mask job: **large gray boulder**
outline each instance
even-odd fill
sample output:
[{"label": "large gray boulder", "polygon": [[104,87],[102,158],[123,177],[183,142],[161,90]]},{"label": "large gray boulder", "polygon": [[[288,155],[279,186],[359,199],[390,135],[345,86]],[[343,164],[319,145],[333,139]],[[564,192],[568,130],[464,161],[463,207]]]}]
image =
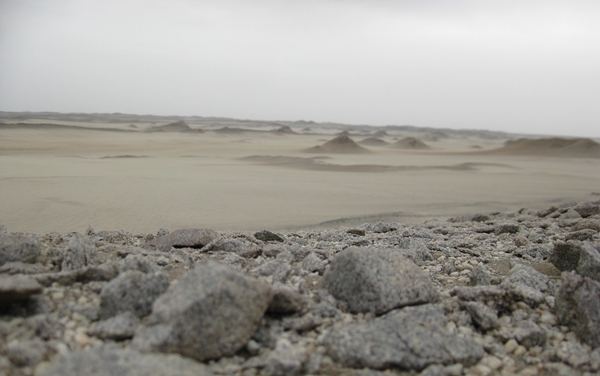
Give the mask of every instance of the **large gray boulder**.
[{"label": "large gray boulder", "polygon": [[41,244],[38,237],[21,234],[10,234],[8,235],[0,235],[0,265],[3,265],[8,262],[12,262],[35,263],[41,252]]},{"label": "large gray boulder", "polygon": [[159,296],[166,291],[169,286],[169,280],[167,275],[160,272],[147,274],[137,271],[128,271],[121,274],[104,286],[100,294],[100,305],[98,314],[101,319],[106,319],[126,312],[130,312],[141,318],[149,315],[152,310],[152,305]]},{"label": "large gray boulder", "polygon": [[213,374],[205,366],[192,360],[176,355],[152,354],[142,354],[136,351],[125,349],[96,349],[92,351],[82,351],[70,353],[55,362],[42,372],[41,376],[77,376],[81,375],[96,376],[112,376],[116,375],[127,376],[170,376],[174,375],[189,376],[208,376]]},{"label": "large gray boulder", "polygon": [[578,335],[580,339],[593,347],[600,347],[600,283],[589,278],[583,277],[572,272],[570,273],[566,272],[562,274],[562,285],[556,297],[555,304],[555,308],[557,316],[561,323],[568,326]]},{"label": "large gray boulder", "polygon": [[137,332],[134,338],[134,347],[144,351],[175,352],[201,361],[232,355],[245,345],[257,329],[272,298],[272,290],[268,284],[247,276],[226,265],[213,262],[208,262],[197,267],[174,284],[161,296],[155,301],[148,325]]},{"label": "large gray boulder", "polygon": [[363,312],[373,312],[379,315],[400,307],[428,303],[437,301],[438,295],[428,275],[423,272],[418,266],[395,250],[387,249],[355,248],[347,249],[336,256],[324,276],[325,287],[336,299],[346,302],[350,311],[354,313]]},{"label": "large gray boulder", "polygon": [[569,241],[565,242],[557,242],[554,246],[554,248],[548,260],[561,271],[570,271],[575,270],[580,275],[600,281],[600,244],[583,243],[575,241]]},{"label": "large gray boulder", "polygon": [[395,368],[421,370],[432,364],[447,364],[460,363],[468,366],[477,362],[485,354],[482,346],[470,339],[456,336],[448,332],[445,328],[447,320],[440,305],[423,305],[395,310],[373,321],[367,323],[351,325],[334,329],[325,340],[325,345],[330,356],[346,366],[357,368],[367,367],[377,369]]}]

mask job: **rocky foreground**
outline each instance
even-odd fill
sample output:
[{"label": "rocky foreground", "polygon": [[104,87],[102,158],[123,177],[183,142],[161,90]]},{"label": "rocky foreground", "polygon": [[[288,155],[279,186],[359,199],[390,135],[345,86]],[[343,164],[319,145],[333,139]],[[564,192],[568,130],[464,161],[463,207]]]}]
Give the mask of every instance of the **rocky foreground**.
[{"label": "rocky foreground", "polygon": [[448,375],[591,375],[600,373],[600,201],[578,204],[566,204],[538,212],[524,209],[512,214],[493,213],[413,225],[390,223],[365,224],[360,227],[278,234],[266,230],[255,233],[217,232],[207,229],[159,231],[157,235],[134,235],[120,230],[38,236],[0,232],[0,375],[361,375],[397,374]]}]

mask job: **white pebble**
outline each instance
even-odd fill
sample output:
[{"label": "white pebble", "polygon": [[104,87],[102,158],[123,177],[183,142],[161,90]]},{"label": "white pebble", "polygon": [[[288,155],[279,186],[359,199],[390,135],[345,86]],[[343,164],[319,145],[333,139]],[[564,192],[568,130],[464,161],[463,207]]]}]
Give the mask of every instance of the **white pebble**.
[{"label": "white pebble", "polygon": [[539,371],[536,366],[531,366],[523,369],[518,373],[518,375],[529,376],[534,376],[538,374],[539,372]]},{"label": "white pebble", "polygon": [[527,353],[527,349],[524,346],[520,345],[514,350],[513,354],[516,356],[522,356]]},{"label": "white pebble", "polygon": [[490,368],[492,370],[496,370],[500,368],[503,364],[502,360],[494,356],[487,356],[480,362]]},{"label": "white pebble", "polygon": [[504,345],[505,349],[507,352],[508,353],[512,353],[519,345],[517,341],[513,339],[509,339]]}]

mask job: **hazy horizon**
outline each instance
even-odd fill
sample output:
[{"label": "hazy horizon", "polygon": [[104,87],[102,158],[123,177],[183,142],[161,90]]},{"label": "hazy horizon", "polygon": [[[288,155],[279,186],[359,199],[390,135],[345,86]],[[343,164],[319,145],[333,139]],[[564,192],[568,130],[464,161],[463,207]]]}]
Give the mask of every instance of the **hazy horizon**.
[{"label": "hazy horizon", "polygon": [[526,134],[600,137],[600,71],[600,49],[596,48],[600,35],[600,3],[589,1],[476,2],[463,0],[450,3],[437,0],[418,2],[402,1],[310,0],[301,2],[262,0],[251,2],[228,0],[217,2],[183,0],[171,1],[76,1],[4,0],[0,5],[0,111],[149,114],[167,116],[195,116],[276,121],[307,120],[358,125],[411,125],[421,127],[487,130]]}]

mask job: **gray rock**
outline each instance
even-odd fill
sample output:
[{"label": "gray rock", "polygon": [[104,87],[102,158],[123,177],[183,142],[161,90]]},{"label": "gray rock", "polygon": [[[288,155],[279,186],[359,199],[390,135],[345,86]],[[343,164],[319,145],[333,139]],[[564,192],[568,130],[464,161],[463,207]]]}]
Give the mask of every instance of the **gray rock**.
[{"label": "gray rock", "polygon": [[581,275],[595,280],[600,282],[600,245],[598,244],[593,246],[589,244],[584,244],[581,251],[579,262],[576,269],[577,273]]},{"label": "gray rock", "polygon": [[128,254],[122,262],[119,267],[119,271],[122,273],[128,271],[139,271],[143,273],[152,273],[156,271],[155,266],[145,258],[140,255],[132,254]]},{"label": "gray rock", "polygon": [[503,223],[495,226],[494,231],[496,235],[498,235],[506,233],[513,234],[517,233],[520,229],[520,225],[516,223]]},{"label": "gray rock", "polygon": [[34,338],[29,340],[16,340],[9,343],[6,347],[6,352],[10,361],[17,366],[22,367],[34,365],[42,361],[48,352],[48,348],[45,342],[38,338]]},{"label": "gray rock", "polygon": [[581,253],[581,246],[577,243],[573,241],[566,242],[555,242],[552,252],[547,260],[554,265],[558,270],[563,271],[568,271],[575,270],[578,265]]},{"label": "gray rock", "polygon": [[0,266],[8,262],[14,262],[35,263],[41,252],[41,244],[37,237],[20,234],[12,234],[8,235],[0,235]]},{"label": "gray rock", "polygon": [[93,241],[86,237],[80,234],[76,234],[69,242],[69,244],[65,252],[61,266],[61,271],[67,271],[80,269],[92,265],[98,256],[98,252]]},{"label": "gray rock", "polygon": [[485,285],[490,285],[491,283],[491,277],[488,271],[480,264],[475,267],[472,271],[470,277],[470,285],[472,286]]},{"label": "gray rock", "polygon": [[288,287],[281,285],[273,288],[273,297],[268,307],[267,311],[271,313],[286,314],[301,312],[305,309],[308,303],[307,299],[302,295]]},{"label": "gray rock", "polygon": [[546,291],[548,287],[549,278],[530,267],[522,264],[516,264],[510,271],[507,277],[504,279],[503,284],[523,285],[531,288],[537,291]]},{"label": "gray rock", "polygon": [[243,239],[224,238],[220,238],[213,241],[206,246],[202,251],[209,252],[227,252],[234,253],[242,257],[248,258],[253,257],[259,256],[262,252],[260,247],[253,243]]},{"label": "gray rock", "polygon": [[284,283],[288,278],[292,272],[292,267],[289,260],[284,258],[278,258],[275,260],[270,261],[253,269],[252,269],[250,273],[256,276],[272,276],[274,281]]},{"label": "gray rock", "polygon": [[600,201],[595,201],[597,202],[589,202],[577,205],[572,209],[579,213],[580,216],[585,218],[594,215],[600,214]]},{"label": "gray rock", "polygon": [[433,260],[431,252],[426,245],[425,241],[421,239],[407,238],[402,238],[399,243],[400,251],[402,255],[408,258],[412,261],[419,264],[425,261]]},{"label": "gray rock", "polygon": [[175,375],[186,376],[208,376],[213,374],[205,366],[192,360],[176,355],[152,354],[142,354],[136,351],[125,349],[96,349],[92,351],[82,351],[70,353],[59,359],[43,372],[40,376],[77,376],[81,375],[98,376],[112,376],[116,375],[127,376],[171,376]]},{"label": "gray rock", "polygon": [[218,233],[210,229],[180,229],[163,236],[158,237],[147,243],[147,246],[157,248],[164,251],[172,249],[170,247],[179,248],[195,248],[199,249],[202,248],[218,237]]},{"label": "gray rock", "polygon": [[21,262],[8,262],[1,266],[0,267],[0,274],[7,274],[11,275],[18,274],[38,274],[42,273],[49,272],[48,268],[38,263],[34,264],[25,263]]},{"label": "gray rock", "polygon": [[575,231],[568,234],[565,238],[567,241],[570,240],[577,240],[582,241],[587,240],[591,240],[593,237],[597,232],[593,230],[589,229],[582,229],[584,230]]},{"label": "gray rock", "polygon": [[290,342],[286,339],[281,338],[277,341],[275,349],[268,355],[265,367],[262,374],[270,376],[278,376],[297,375],[301,373],[305,359],[305,355],[294,348]]},{"label": "gray rock", "polygon": [[263,231],[256,232],[254,235],[255,238],[262,241],[269,242],[267,241],[283,242],[286,240],[279,235],[267,230],[261,230]]},{"label": "gray rock", "polygon": [[152,304],[160,295],[166,291],[169,286],[169,280],[167,275],[163,273],[146,274],[136,271],[127,271],[111,281],[103,288],[100,294],[100,299],[99,318],[106,319],[128,311],[141,318],[147,316],[152,310]]},{"label": "gray rock", "polygon": [[0,277],[0,302],[7,302],[11,301],[24,300],[33,295],[41,293],[43,289],[43,286],[39,284],[36,280],[30,277],[19,275],[8,277]]},{"label": "gray rock", "polygon": [[245,275],[227,266],[213,262],[209,262],[199,266],[170,287],[167,292],[156,300],[147,326],[140,329],[134,338],[134,346],[145,351],[176,352],[201,361],[232,355],[246,344],[258,327],[265,312],[272,298],[272,291],[269,285]]},{"label": "gray rock", "polygon": [[88,331],[88,334],[104,339],[125,340],[133,337],[140,322],[140,319],[136,315],[129,311],[126,312],[97,323]]},{"label": "gray rock", "polygon": [[382,314],[393,309],[409,305],[423,304],[437,301],[438,295],[428,275],[423,272],[419,267],[396,251],[388,249],[349,248],[336,256],[324,276],[325,288],[337,299],[347,303],[350,312],[374,312],[378,314]]},{"label": "gray rock", "polygon": [[600,346],[600,283],[591,279],[580,276],[574,273],[568,273],[566,272],[562,274],[562,285],[556,297],[555,304],[556,315],[561,323],[570,327],[579,337],[583,341],[595,348]]},{"label": "gray rock", "polygon": [[545,331],[532,321],[519,320],[513,327],[506,326],[501,328],[495,334],[505,342],[510,339],[515,339],[520,344],[528,348],[535,346],[542,346],[546,343],[547,336]]},{"label": "gray rock", "polygon": [[301,268],[306,271],[310,273],[316,272],[322,275],[325,269],[325,265],[322,259],[317,256],[314,252],[310,252],[301,262]]},{"label": "gray rock", "polygon": [[441,364],[446,365],[459,362],[465,365],[471,365],[477,362],[484,354],[483,348],[471,339],[459,337],[451,334],[445,330],[446,318],[443,313],[443,307],[436,305],[422,305],[393,311],[371,322],[340,327],[333,329],[325,340],[325,344],[331,357],[345,365],[356,368],[367,367],[375,369],[395,368],[421,370],[432,364]]},{"label": "gray rock", "polygon": [[478,302],[467,302],[462,305],[471,316],[472,320],[484,331],[487,331],[494,328],[498,327],[498,317],[496,311],[488,306],[482,303]]}]

